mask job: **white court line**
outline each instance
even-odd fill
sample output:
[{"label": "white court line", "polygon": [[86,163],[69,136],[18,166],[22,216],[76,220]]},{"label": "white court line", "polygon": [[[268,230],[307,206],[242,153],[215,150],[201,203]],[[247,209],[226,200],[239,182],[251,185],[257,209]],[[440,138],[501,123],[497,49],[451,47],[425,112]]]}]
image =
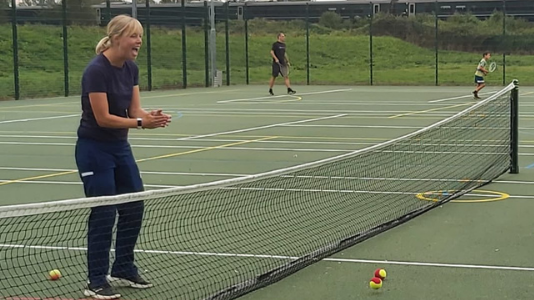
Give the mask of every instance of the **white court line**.
[{"label": "white court line", "polygon": [[[344,179],[353,180],[357,179],[364,180],[382,180],[405,181],[443,181],[458,182],[458,179],[450,179],[442,178],[438,179],[434,178],[385,178],[361,177],[353,177],[331,176],[313,176],[298,176],[298,178],[334,179]],[[254,174],[226,173],[206,173],[184,172],[169,172],[147,171],[141,171],[142,174],[163,175],[174,175],[197,176],[217,176],[240,177],[250,176]],[[37,168],[15,167],[0,167],[0,170],[29,171],[61,172],[71,171],[75,171],[77,170],[58,168]],[[529,185],[534,184],[534,181],[516,180],[495,180],[491,183],[516,184],[525,184]],[[285,175],[281,177],[295,177],[291,175]]]},{"label": "white court line", "polygon": [[[286,148],[264,147],[225,147],[218,150],[236,150],[259,151],[279,151],[302,152],[352,152],[356,149],[334,149],[312,148]],[[178,146],[156,145],[141,145],[131,144],[132,148],[155,148],[178,149],[201,149],[206,148],[201,146]],[[74,143],[49,143],[27,142],[0,142],[0,144],[11,145],[31,145],[54,146],[74,146]],[[495,153],[489,152],[474,152],[452,151],[435,151],[434,154],[460,154],[495,155]],[[407,153],[411,154],[418,153],[425,153],[424,150],[418,151],[383,151],[383,153]],[[467,146],[469,147],[477,145],[475,144],[455,144],[455,146]],[[519,153],[520,156],[534,156],[534,153]],[[495,145],[487,145],[483,144],[484,147],[500,147],[503,146],[499,144]],[[531,144],[527,146],[519,146],[519,148],[534,148]],[[432,144],[423,144],[427,146]],[[366,143],[369,144],[375,145],[372,143]],[[287,142],[291,144],[293,142]]]},{"label": "white court line", "polygon": [[[335,149],[313,148],[290,148],[260,147],[226,147],[219,150],[236,150],[259,151],[279,151],[302,152],[352,152],[356,149]],[[133,144],[131,148],[156,148],[179,149],[201,149],[206,148],[199,146],[177,146],[155,145],[137,145]],[[0,144],[19,145],[32,145],[55,146],[74,146],[74,143],[57,143],[9,142],[0,142]],[[474,155],[472,154],[481,155],[494,155],[497,153],[489,152],[476,152],[454,151],[435,151],[434,154],[465,154]],[[383,151],[383,153],[407,153],[411,154],[418,153],[427,153],[423,150],[417,151]],[[465,146],[470,147],[477,144],[455,144],[455,146]],[[503,146],[499,144],[495,145],[484,145],[479,146],[492,147],[500,147]],[[519,153],[519,155],[524,155],[529,156],[534,155],[534,153]],[[424,144],[428,146],[432,144]],[[524,148],[521,145],[520,148]]]},{"label": "white court line", "polygon": [[[291,140],[292,136],[280,136],[280,139],[275,141],[273,140],[258,141],[258,143],[268,143],[291,144],[304,144],[339,145],[364,145],[375,144],[368,142],[351,142],[329,141],[325,141],[319,140],[313,141]],[[38,139],[42,138],[47,139],[76,139],[76,136],[53,136],[9,135],[0,135],[0,137],[27,138],[34,138]],[[161,137],[153,138],[130,137],[129,140],[152,141],[175,141],[175,138],[159,138]],[[194,142],[242,142],[242,139],[202,139]],[[359,138],[355,137],[356,138],[347,138],[345,139],[377,141],[387,140],[389,138],[381,138],[363,137]],[[424,145],[455,146],[472,146],[477,144],[457,144],[459,143],[449,144],[443,143],[439,144],[425,143]],[[133,146],[148,147],[189,147],[193,149],[201,147],[189,146],[176,146],[154,145],[135,145]],[[471,142],[495,142],[502,143],[504,140],[486,139],[482,140],[479,139],[475,140],[468,140]],[[519,145],[519,147],[530,148],[534,148],[534,145]],[[1,143],[24,143],[26,142],[12,141],[6,141]],[[310,138],[322,138],[329,139],[328,137],[307,137]],[[42,145],[48,145],[48,142],[42,142]],[[393,128],[403,128],[401,127],[390,127]],[[288,140],[284,140],[283,138],[288,138]],[[66,144],[70,146],[74,144]],[[522,142],[529,142],[527,141],[519,141]]]},{"label": "white court line", "polygon": [[[250,175],[248,174],[239,174],[235,173],[231,174],[227,173],[207,173],[173,172],[169,172],[141,171],[141,174],[165,175],[176,175],[199,176],[219,176],[238,177],[242,177]],[[60,172],[75,171],[77,170],[69,169],[47,168],[30,168],[8,167],[0,167],[0,170],[28,171],[35,171],[56,172]]]},{"label": "white court line", "polygon": [[81,115],[79,114],[74,114],[70,115],[65,115],[49,117],[31,118],[24,119],[10,120],[0,121],[0,124],[14,123],[19,122],[25,122],[30,121],[43,120],[58,119],[62,118],[77,117]]},{"label": "white court line", "polygon": [[534,181],[530,181],[514,180],[495,180],[491,182],[495,183],[512,184],[534,184]]},{"label": "white court line", "polygon": [[[289,140],[266,140],[258,141],[258,143],[292,144],[304,144],[339,145],[370,145],[375,144],[370,142],[356,142],[326,141],[310,141],[292,140],[288,137],[284,136],[283,138],[289,138]],[[21,135],[0,135],[0,138],[5,137],[20,138],[51,139],[77,139],[77,136],[35,136],[27,135],[29,136]],[[151,138],[133,137],[129,137],[129,140],[150,141],[155,141],[159,142],[164,141],[175,141],[175,138]],[[236,142],[242,142],[244,139],[205,139],[194,141],[197,142],[227,142],[231,143]],[[386,140],[386,138],[381,139],[379,138],[352,138],[355,140]],[[1,143],[20,143],[22,142],[10,141],[0,142]],[[48,144],[43,142],[44,145]],[[144,146],[150,146],[149,144]],[[194,146],[189,148],[195,148]]]},{"label": "white court line", "polygon": [[205,110],[201,110],[193,109],[189,110],[185,109],[181,109],[181,113],[196,114],[219,114],[222,112],[229,114],[246,114],[248,115],[252,113],[263,114],[285,114],[292,115],[300,113],[305,115],[316,114],[322,114],[327,115],[335,113],[382,113],[386,114],[397,113],[404,113],[408,111],[404,110],[348,110],[344,109],[336,110],[312,109],[271,109],[267,108],[263,109],[224,109],[206,108]]},{"label": "white court line", "polygon": [[288,125],[284,125],[283,127],[318,127],[345,128],[371,128],[392,129],[420,129],[425,127],[423,126],[398,126],[376,125],[345,125],[325,124],[292,124]]},{"label": "white court line", "polygon": [[314,92],[301,93],[292,95],[284,95],[268,96],[252,98],[248,98],[234,99],[217,101],[217,103],[226,103],[242,101],[250,101],[266,99],[274,98],[287,97],[297,97],[303,95],[311,95],[320,94],[331,93],[347,91],[353,90],[350,88],[346,89],[342,89],[330,90]]},{"label": "white court line", "polygon": [[[383,264],[395,265],[418,266],[456,268],[475,269],[498,270],[521,271],[534,271],[534,267],[501,266],[491,265],[469,264],[439,263],[431,262],[399,261],[377,260],[339,258],[329,257],[321,260],[326,262],[349,263]],[[160,250],[151,250],[135,249],[134,252],[138,253],[157,254],[176,255],[183,256],[187,255],[200,256],[230,257],[271,259],[290,260],[295,260],[299,258],[295,256],[260,254],[230,253],[206,252],[182,251]],[[57,250],[66,251],[87,251],[87,248],[83,247],[48,246],[25,245],[19,244],[0,244],[0,247],[4,248],[27,249]],[[110,250],[114,252],[115,248]]]},{"label": "white court line", "polygon": [[[445,98],[433,100],[427,101],[430,103],[434,103],[446,101],[460,99],[473,97],[473,95],[465,95],[463,96],[459,96],[455,97]],[[496,90],[495,92],[490,92],[478,94],[481,95],[494,94],[498,92]]]},{"label": "white court line", "polygon": [[[303,152],[351,152],[355,149],[326,149],[304,148],[277,148],[247,147],[240,147],[228,146],[230,147],[219,148],[216,150],[236,150],[259,151],[280,151]],[[201,146],[178,146],[156,145],[136,145],[134,144],[130,146],[133,148],[153,148],[176,149],[203,149],[207,147]],[[0,142],[0,145],[30,145],[53,146],[74,146],[74,143],[50,143],[28,142]]]},{"label": "white court line", "polygon": [[[296,114],[301,113],[310,115],[311,114],[324,114],[322,115],[344,113],[344,114],[375,113],[393,113],[397,112],[402,113],[402,112],[406,113],[406,110],[391,110],[387,111],[379,110],[358,110],[336,109],[284,109],[264,108],[260,109],[248,108],[249,109],[241,108],[207,108],[203,110],[195,109],[185,109],[181,108],[181,113],[196,114],[218,114],[222,112],[229,114],[248,114],[252,113],[263,114]],[[437,111],[431,111],[430,113],[437,115],[444,115]],[[451,111],[451,113],[457,113],[457,111]],[[534,115],[524,115],[527,116],[534,116]],[[172,108],[175,109],[180,109],[178,108]]]},{"label": "white court line", "polygon": [[251,101],[267,99],[278,98],[292,97],[298,99],[298,97],[293,95],[277,95],[275,96],[267,96],[252,98],[245,98],[237,99],[225,100],[217,101],[217,103],[226,103],[244,101]]},{"label": "white court line", "polygon": [[[418,193],[410,192],[405,193],[403,192],[377,192],[363,191],[341,190],[316,190],[294,189],[272,189],[256,188],[263,191],[265,190],[270,191],[289,191],[294,192],[298,191],[303,192],[319,192],[342,193],[384,194],[395,194],[414,195]],[[82,185],[82,182],[60,181],[22,181],[19,183],[26,184],[38,184],[53,185],[51,184],[60,185]],[[177,185],[166,185],[144,184],[145,187],[156,188],[171,188],[182,187]],[[528,199],[534,199],[534,195],[508,195],[507,198]],[[525,182],[517,181],[519,182],[505,181],[493,181],[493,183],[534,184],[534,182]],[[484,194],[471,194],[469,193],[464,196],[475,197],[493,197],[496,195]],[[217,174],[207,174],[205,175],[198,175],[201,176],[222,176]],[[247,175],[240,176],[236,175],[225,175],[231,177],[243,177]],[[0,178],[0,182],[12,181],[13,180],[1,179]],[[197,174],[181,174],[188,176],[194,176]],[[255,190],[254,188],[250,188],[251,190]],[[448,181],[446,180],[440,180],[443,181]]]},{"label": "white court line", "polygon": [[534,267],[526,267],[504,266],[487,265],[469,264],[438,263],[428,262],[415,262],[399,261],[377,260],[355,259],[331,258],[327,258],[323,261],[338,262],[358,263],[375,264],[404,265],[409,266],[422,266],[437,267],[456,268],[477,269],[498,270],[521,271],[534,271]]},{"label": "white court line", "polygon": [[[58,181],[21,181],[16,183],[29,184],[42,184],[49,185],[47,184],[64,185],[82,185],[82,182],[59,181]],[[144,184],[145,187],[152,188],[173,188],[178,187],[180,186],[170,185],[162,185]],[[0,183],[3,182],[10,182],[14,180],[6,180],[0,179]]]},{"label": "white court line", "polygon": [[323,120],[342,117],[347,115],[345,114],[338,114],[338,115],[322,117],[318,118],[309,119],[290,122],[280,123],[261,126],[249,128],[235,130],[215,133],[202,135],[192,136],[184,138],[179,138],[175,140],[187,140],[214,136],[230,134],[235,133],[239,133],[256,130],[269,128],[294,124]]}]

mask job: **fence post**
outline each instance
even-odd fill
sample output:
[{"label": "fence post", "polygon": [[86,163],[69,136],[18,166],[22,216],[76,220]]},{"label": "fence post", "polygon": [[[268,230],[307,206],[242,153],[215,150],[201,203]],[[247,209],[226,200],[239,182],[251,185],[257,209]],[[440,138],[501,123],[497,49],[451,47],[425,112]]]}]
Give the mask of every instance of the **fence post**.
[{"label": "fence post", "polygon": [[438,29],[439,23],[439,8],[437,0],[435,3],[435,85],[438,86],[439,84],[439,27]]},{"label": "fence post", "polygon": [[184,89],[187,88],[187,52],[186,31],[186,17],[185,0],[181,0],[182,20],[181,28],[182,32],[182,37],[181,35],[182,41],[182,80],[183,84],[182,84]]},{"label": "fence post", "polygon": [[13,43],[12,47],[13,55],[13,68],[14,82],[15,100],[19,100],[20,98],[19,70],[18,47],[18,43],[17,20],[17,11],[16,0],[11,0],[12,12],[12,16],[11,20],[12,24],[12,37]]},{"label": "fence post", "polygon": [[503,53],[503,63],[502,67],[503,71],[503,86],[506,85],[506,52],[508,48],[507,46],[506,33],[506,15],[507,17],[506,8],[506,2],[507,1],[503,0],[503,36],[502,41],[503,45],[502,49]]},{"label": "fence post", "polygon": [[63,53],[64,75],[64,96],[67,97],[69,96],[69,76],[68,53],[68,46],[67,15],[67,2],[66,0],[62,0],[62,25],[63,47]]},{"label": "fence post", "polygon": [[108,22],[111,21],[111,9],[110,4],[111,0],[106,0],[107,17]]},{"label": "fence post", "polygon": [[369,56],[370,72],[370,85],[373,85],[373,28],[372,30],[374,11],[373,4],[374,3],[370,2],[370,16],[369,21],[370,19],[369,28],[369,48],[370,54],[369,52],[370,58]]},{"label": "fence post", "polygon": [[306,2],[306,79],[307,85],[310,85],[310,67],[309,69],[310,64],[309,39],[310,35],[309,28],[309,4],[310,3]]},{"label": "fence post", "polygon": [[229,86],[230,84],[230,59],[229,38],[229,3],[228,1],[224,4],[225,6],[225,48],[226,54],[225,52],[226,66],[226,85]]},{"label": "fence post", "polygon": [[207,0],[205,0],[204,3],[204,10],[205,8],[204,15],[204,50],[205,60],[205,87],[209,87],[209,37],[209,33],[208,24],[210,16],[209,15],[209,9],[207,5]]},{"label": "fence post", "polygon": [[[146,25],[147,47],[147,79],[148,91],[152,91],[152,72],[151,47],[151,43],[150,12],[150,0],[146,0]],[[137,0],[132,0],[135,1]]]},{"label": "fence post", "polygon": [[245,25],[244,23],[245,29],[245,65],[246,71],[245,69],[246,77],[246,83],[248,86],[249,82],[249,65],[248,40],[248,21],[246,11],[247,13],[247,3],[246,1],[243,7],[243,17],[245,21]]}]

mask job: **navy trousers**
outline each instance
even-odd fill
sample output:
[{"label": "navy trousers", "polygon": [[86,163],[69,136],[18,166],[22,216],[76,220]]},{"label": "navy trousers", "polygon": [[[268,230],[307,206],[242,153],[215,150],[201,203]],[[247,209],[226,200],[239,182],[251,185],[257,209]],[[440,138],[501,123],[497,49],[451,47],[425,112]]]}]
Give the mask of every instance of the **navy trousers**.
[{"label": "navy trousers", "polygon": [[[91,212],[88,219],[88,233],[87,238],[88,248],[87,257],[89,282],[95,286],[105,284],[110,265],[110,251],[112,243],[114,224],[117,223],[115,253],[115,260],[111,269],[110,275],[120,277],[129,277],[137,275],[137,269],[134,263],[134,249],[141,229],[144,209],[143,200],[114,205],[104,205],[91,208]],[[142,180],[129,143],[125,141],[102,142],[93,140],[79,138],[76,143],[75,156],[77,166],[83,184],[86,197],[108,196],[141,191],[144,190]]]}]

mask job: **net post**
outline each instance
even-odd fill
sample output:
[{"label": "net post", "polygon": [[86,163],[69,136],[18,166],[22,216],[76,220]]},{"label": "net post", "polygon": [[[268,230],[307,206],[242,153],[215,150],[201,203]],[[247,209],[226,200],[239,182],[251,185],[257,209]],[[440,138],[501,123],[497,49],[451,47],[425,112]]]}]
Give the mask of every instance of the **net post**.
[{"label": "net post", "polygon": [[511,92],[511,98],[510,96],[511,105],[510,109],[511,109],[510,115],[511,119],[511,131],[510,135],[511,139],[510,141],[511,151],[511,164],[509,173],[514,174],[519,174],[518,153],[518,140],[519,142],[518,133],[519,133],[518,126],[519,116],[518,112],[519,102],[519,93],[518,80],[514,78],[513,83],[515,87]]}]

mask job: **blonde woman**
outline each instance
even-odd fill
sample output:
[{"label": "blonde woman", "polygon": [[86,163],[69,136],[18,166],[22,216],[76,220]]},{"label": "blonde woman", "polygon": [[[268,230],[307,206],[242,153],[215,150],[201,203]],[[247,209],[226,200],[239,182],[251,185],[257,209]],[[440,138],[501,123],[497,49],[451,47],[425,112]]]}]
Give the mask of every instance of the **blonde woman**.
[{"label": "blonde woman", "polygon": [[[138,55],[142,42],[143,27],[136,19],[123,15],[119,15],[112,19],[107,27],[107,36],[101,39],[96,48],[96,55],[87,66],[82,76],[82,94],[81,98],[82,114],[77,133],[78,137],[75,150],[76,162],[86,197],[92,197],[114,195],[144,191],[143,183],[128,140],[128,132],[130,128],[162,128],[168,125],[171,118],[160,110],[148,112],[141,108],[139,86],[139,71],[134,61]],[[88,220],[88,249],[87,253],[88,273],[88,283],[84,291],[84,295],[99,299],[115,299],[122,296],[113,289],[110,282],[137,288],[148,288],[153,285],[141,277],[134,263],[134,250],[141,228],[144,209],[143,200],[122,204],[93,207]],[[110,262],[109,254],[112,242],[112,235],[117,213],[118,214],[115,259],[108,277]]]}]

